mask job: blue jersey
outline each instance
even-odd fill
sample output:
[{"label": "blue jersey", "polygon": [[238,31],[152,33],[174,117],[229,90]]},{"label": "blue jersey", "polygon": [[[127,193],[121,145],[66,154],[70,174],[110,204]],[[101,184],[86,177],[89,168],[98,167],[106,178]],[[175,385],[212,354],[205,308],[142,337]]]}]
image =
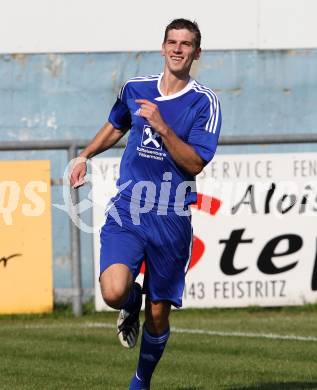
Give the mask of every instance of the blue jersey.
[{"label": "blue jersey", "polygon": [[[121,186],[125,183],[130,182],[120,195],[127,200],[138,201],[135,197],[134,186],[142,181],[150,186],[151,190],[155,187],[154,208],[159,205],[165,205],[169,209],[186,206],[197,201],[196,191],[193,185],[188,186],[182,204],[176,205],[179,199],[176,195],[180,185],[185,182],[194,183],[195,178],[176,163],[170,155],[161,138],[150,125],[148,121],[139,115],[139,106],[134,100],[139,99],[146,99],[157,105],[163,119],[182,141],[192,146],[198,155],[207,163],[212,159],[216,150],[221,124],[221,113],[219,101],[212,90],[191,79],[184,89],[172,95],[164,96],[160,90],[162,75],[139,77],[128,80],[120,90],[117,100],[112,109],[108,120],[117,129],[131,128],[125,150],[120,164],[120,177],[117,184]],[[162,194],[162,182],[164,189],[169,188],[168,196]],[[142,191],[142,198],[146,196],[146,191]]]}]

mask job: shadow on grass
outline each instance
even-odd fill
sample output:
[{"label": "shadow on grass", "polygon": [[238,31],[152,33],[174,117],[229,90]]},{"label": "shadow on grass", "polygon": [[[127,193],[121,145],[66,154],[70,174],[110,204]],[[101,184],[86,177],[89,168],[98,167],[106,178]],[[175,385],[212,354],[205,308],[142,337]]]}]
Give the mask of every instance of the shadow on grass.
[{"label": "shadow on grass", "polygon": [[237,386],[225,388],[228,390],[300,390],[317,389],[317,382],[276,382],[274,383],[262,383],[256,385],[242,386]]}]

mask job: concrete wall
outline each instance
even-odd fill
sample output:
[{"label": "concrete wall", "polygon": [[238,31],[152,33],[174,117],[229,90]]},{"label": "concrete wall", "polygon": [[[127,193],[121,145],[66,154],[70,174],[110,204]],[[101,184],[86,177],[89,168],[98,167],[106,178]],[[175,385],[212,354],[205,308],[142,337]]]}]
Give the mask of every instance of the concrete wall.
[{"label": "concrete wall", "polygon": [[[90,138],[105,120],[120,87],[126,79],[133,76],[159,73],[162,68],[162,58],[158,52],[136,53],[82,54],[0,55],[0,128],[2,140],[20,140],[33,139]],[[317,95],[317,74],[316,70],[317,56],[317,49],[310,50],[260,51],[207,51],[193,68],[192,76],[209,86],[217,92],[221,100],[224,113],[223,132],[227,134],[300,131],[307,132],[314,131],[317,119],[316,103]]]},{"label": "concrete wall", "polygon": [[[21,140],[91,138],[106,119],[119,88],[124,81],[131,76],[149,74],[160,72],[162,67],[162,58],[158,52],[130,52],[132,53],[48,54],[21,54],[0,56],[0,140]],[[316,70],[317,56],[317,49],[310,50],[238,51],[233,50],[204,52],[200,63],[193,68],[193,76],[216,91],[221,101],[223,114],[223,135],[235,134],[315,133],[317,129],[317,74]],[[66,214],[53,207],[54,277],[54,285],[57,293],[66,293],[71,285],[70,271],[69,222]],[[28,152],[26,153],[0,153],[0,159],[26,159],[49,158],[52,162],[52,176],[55,183],[62,177],[67,163],[66,152]],[[92,253],[91,235],[83,234],[83,280],[86,291],[89,295],[93,286]],[[220,148],[219,152],[276,151],[290,150],[311,151],[316,150],[316,146],[281,146],[271,147],[252,147]],[[61,187],[53,185],[53,203],[63,203]],[[112,151],[107,155],[118,155],[121,151]],[[82,189],[81,196],[87,195],[88,189]],[[87,221],[91,217],[87,214]]]}]

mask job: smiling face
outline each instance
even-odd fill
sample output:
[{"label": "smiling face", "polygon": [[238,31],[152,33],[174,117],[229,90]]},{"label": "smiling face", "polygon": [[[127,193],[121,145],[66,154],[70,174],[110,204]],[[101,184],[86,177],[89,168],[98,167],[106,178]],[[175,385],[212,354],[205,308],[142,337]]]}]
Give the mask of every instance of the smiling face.
[{"label": "smiling face", "polygon": [[186,29],[171,29],[168,33],[165,41],[162,46],[162,54],[165,58],[165,70],[164,72],[168,71],[174,75],[183,77],[188,75],[193,61],[199,59],[201,51],[201,48],[196,48],[195,43],[195,37],[194,33]]}]

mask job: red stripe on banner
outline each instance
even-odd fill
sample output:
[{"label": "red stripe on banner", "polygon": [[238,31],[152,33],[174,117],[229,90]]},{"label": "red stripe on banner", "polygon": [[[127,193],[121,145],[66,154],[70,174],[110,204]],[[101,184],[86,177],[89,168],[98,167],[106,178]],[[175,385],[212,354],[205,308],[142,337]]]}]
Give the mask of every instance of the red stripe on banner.
[{"label": "red stripe on banner", "polygon": [[219,209],[222,203],[219,199],[203,194],[199,193],[198,193],[197,194],[197,201],[196,203],[191,205],[191,207],[196,208],[211,215],[215,215]]},{"label": "red stripe on banner", "polygon": [[198,236],[193,236],[193,241],[192,254],[189,266],[189,270],[190,269],[196,265],[201,258],[205,250],[205,245],[202,240],[197,237]]}]

